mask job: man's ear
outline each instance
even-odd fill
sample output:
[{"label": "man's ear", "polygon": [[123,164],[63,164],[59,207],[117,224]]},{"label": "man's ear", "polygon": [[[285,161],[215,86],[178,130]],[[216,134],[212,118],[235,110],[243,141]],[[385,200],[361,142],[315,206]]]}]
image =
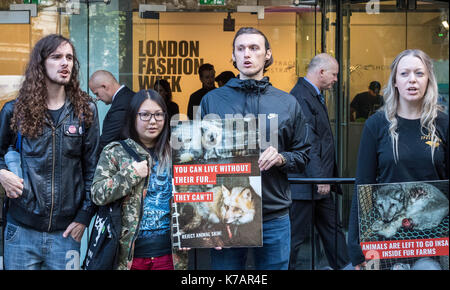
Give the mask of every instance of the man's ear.
[{"label": "man's ear", "polygon": [[265,59],[266,57],[266,61],[270,59],[272,55],[272,53],[271,49],[268,49],[266,52]]},{"label": "man's ear", "polygon": [[102,89],[106,92],[109,92],[110,86],[108,84],[104,83],[103,83],[99,86],[99,90],[100,88]]},{"label": "man's ear", "polygon": [[326,70],[326,69],[321,68],[319,71],[319,77],[322,79],[324,77]]}]

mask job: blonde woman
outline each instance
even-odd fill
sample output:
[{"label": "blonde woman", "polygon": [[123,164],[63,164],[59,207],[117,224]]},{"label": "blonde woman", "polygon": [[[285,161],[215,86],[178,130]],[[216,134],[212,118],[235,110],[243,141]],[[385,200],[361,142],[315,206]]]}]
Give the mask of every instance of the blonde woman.
[{"label": "blonde woman", "polygon": [[[414,49],[401,52],[394,60],[391,66],[391,72],[388,83],[384,91],[384,106],[366,121],[360,143],[356,176],[356,185],[364,184],[389,183],[448,179],[448,158],[449,118],[437,103],[438,95],[437,83],[433,70],[433,65],[429,56],[421,50]],[[366,264],[359,242],[358,229],[358,205],[355,193],[352,203],[350,216],[348,244],[350,257],[355,269],[359,269]]]}]

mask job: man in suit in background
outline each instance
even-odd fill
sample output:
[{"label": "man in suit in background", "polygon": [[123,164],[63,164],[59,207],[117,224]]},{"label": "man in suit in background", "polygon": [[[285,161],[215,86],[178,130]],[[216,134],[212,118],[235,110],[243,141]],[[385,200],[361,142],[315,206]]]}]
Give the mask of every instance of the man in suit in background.
[{"label": "man in suit in background", "polygon": [[[338,177],[337,166],[335,158],[334,141],[324,97],[320,91],[330,89],[337,80],[339,66],[336,60],[330,55],[323,53],[314,57],[309,64],[306,77],[300,77],[297,83],[290,93],[296,97],[304,113],[306,121],[312,127],[311,148],[309,154],[310,160],[302,174],[291,173],[289,177],[314,178],[327,178]],[[291,250],[290,269],[297,269],[300,263],[306,266],[304,261],[299,261],[298,254],[309,235],[311,231],[311,218],[314,211],[314,224],[317,229],[324,246],[329,265],[334,269],[340,269],[349,264],[349,260],[345,238],[340,221],[336,221],[336,210],[331,192],[340,190],[339,186],[333,191],[330,184],[291,184],[292,202],[290,210],[291,222]],[[335,254],[335,235],[337,235],[337,258]],[[314,201],[311,200],[314,194]]]},{"label": "man in suit in background", "polygon": [[128,134],[126,130],[127,119],[126,118],[128,107],[135,93],[125,85],[120,85],[115,78],[110,72],[103,70],[98,70],[92,74],[89,80],[89,87],[99,100],[103,101],[107,105],[112,104],[103,121],[102,133],[100,139],[98,154],[100,154],[105,146],[110,142],[128,138]]}]

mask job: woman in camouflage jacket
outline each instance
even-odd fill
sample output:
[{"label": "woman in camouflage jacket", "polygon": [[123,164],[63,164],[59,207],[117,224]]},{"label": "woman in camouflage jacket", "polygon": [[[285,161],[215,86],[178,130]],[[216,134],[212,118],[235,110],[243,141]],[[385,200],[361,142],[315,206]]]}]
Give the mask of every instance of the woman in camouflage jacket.
[{"label": "woman in camouflage jacket", "polygon": [[141,162],[134,161],[119,142],[112,142],[105,147],[99,159],[92,186],[92,201],[98,205],[105,205],[125,197],[122,204],[122,227],[121,231],[118,269],[173,269],[170,234],[170,200],[172,193],[170,170],[169,121],[166,106],[163,99],[155,90],[142,90],[133,97],[128,113],[130,122],[128,127],[130,138],[124,141],[141,157]]}]

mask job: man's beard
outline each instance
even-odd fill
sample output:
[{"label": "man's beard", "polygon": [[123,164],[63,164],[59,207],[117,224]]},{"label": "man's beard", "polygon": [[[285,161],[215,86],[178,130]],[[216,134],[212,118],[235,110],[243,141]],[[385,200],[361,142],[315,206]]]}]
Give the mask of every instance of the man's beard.
[{"label": "man's beard", "polygon": [[71,75],[70,77],[66,79],[50,78],[47,76],[47,79],[53,84],[64,86],[68,84],[69,84],[69,83],[71,79]]}]

